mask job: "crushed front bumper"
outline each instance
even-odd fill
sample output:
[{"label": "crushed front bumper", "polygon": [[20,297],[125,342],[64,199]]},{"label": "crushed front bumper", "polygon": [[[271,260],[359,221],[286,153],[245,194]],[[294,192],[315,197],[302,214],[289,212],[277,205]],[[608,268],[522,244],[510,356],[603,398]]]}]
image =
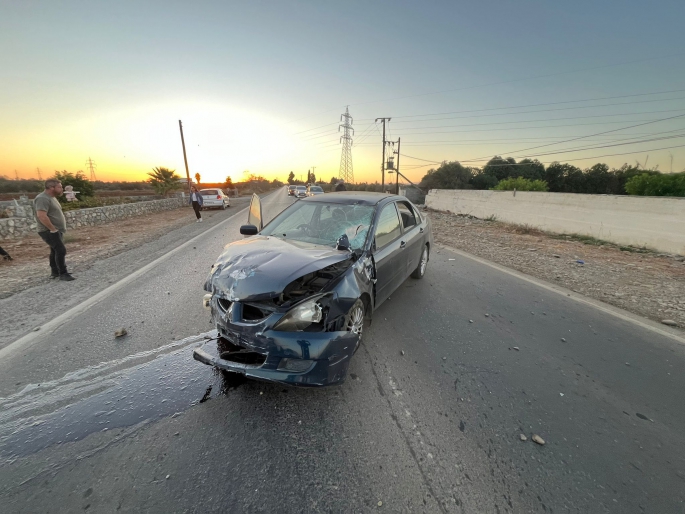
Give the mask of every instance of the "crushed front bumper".
[{"label": "crushed front bumper", "polygon": [[[247,340],[243,335],[227,333],[225,328],[218,327],[222,336],[211,340],[195,350],[193,354],[194,359],[222,370],[241,374],[249,378],[300,386],[324,386],[338,384],[345,380],[351,357],[358,340],[358,335],[346,331],[336,332],[288,332],[266,331]],[[307,367],[302,371],[293,371],[286,369],[291,363],[302,364]]]}]

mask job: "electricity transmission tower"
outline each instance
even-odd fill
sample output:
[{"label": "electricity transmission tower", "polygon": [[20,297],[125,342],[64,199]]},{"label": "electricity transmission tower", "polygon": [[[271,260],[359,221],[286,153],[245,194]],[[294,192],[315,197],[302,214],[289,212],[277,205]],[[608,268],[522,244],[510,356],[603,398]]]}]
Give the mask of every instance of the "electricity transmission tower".
[{"label": "electricity transmission tower", "polygon": [[345,120],[343,123],[339,125],[339,132],[341,127],[343,130],[343,135],[339,138],[343,145],[340,163],[339,174],[339,178],[348,183],[354,183],[354,178],[352,158],[351,149],[353,141],[350,132],[353,134],[354,130],[352,127],[353,118],[349,114],[349,108],[346,107],[346,112],[341,115],[341,121]]},{"label": "electricity transmission tower", "polygon": [[90,173],[90,180],[95,182],[96,178],[95,171],[97,168],[97,166],[93,160],[89,157],[85,164]]},{"label": "electricity transmission tower", "polygon": [[38,180],[42,181],[42,176],[40,168],[36,168],[38,177]]}]

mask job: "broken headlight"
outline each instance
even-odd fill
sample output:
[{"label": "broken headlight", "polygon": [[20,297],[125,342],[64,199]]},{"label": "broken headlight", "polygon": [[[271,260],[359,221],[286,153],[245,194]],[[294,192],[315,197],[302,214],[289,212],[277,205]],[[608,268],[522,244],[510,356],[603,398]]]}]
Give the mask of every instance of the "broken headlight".
[{"label": "broken headlight", "polygon": [[289,310],[274,326],[274,330],[287,331],[302,331],[312,324],[321,322],[323,318],[323,310],[318,300],[322,297],[318,296],[301,303]]}]

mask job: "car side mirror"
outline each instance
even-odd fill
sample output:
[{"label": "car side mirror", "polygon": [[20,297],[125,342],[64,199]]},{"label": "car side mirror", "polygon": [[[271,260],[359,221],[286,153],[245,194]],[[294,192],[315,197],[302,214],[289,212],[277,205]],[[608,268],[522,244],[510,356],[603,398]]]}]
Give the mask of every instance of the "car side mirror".
[{"label": "car side mirror", "polygon": [[350,243],[348,236],[345,234],[341,235],[336,242],[336,250],[345,250],[349,251],[351,246]]},{"label": "car side mirror", "polygon": [[250,236],[259,234],[258,233],[258,229],[256,226],[249,224],[245,225],[240,226],[240,233],[243,235]]}]

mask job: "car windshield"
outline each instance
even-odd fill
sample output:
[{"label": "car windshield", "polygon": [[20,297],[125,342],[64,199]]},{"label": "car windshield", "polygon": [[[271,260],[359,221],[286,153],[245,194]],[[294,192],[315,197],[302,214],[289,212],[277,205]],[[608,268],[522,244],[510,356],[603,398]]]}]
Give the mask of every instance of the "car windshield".
[{"label": "car windshield", "polygon": [[306,187],[304,186],[297,186],[297,190],[306,190]]},{"label": "car windshield", "polygon": [[218,190],[212,189],[207,189],[205,190],[201,190],[200,192],[203,196],[212,195],[217,195],[219,194]]},{"label": "car windshield", "polygon": [[310,192],[323,192],[322,188],[317,186],[312,186],[314,187],[310,187]]},{"label": "car windshield", "polygon": [[311,243],[331,246],[335,246],[338,239],[343,235],[347,235],[350,242],[350,248],[354,251],[362,248],[366,240],[376,207],[365,205],[347,205],[343,204],[300,201],[295,203],[281,213],[262,230],[261,234]]}]

